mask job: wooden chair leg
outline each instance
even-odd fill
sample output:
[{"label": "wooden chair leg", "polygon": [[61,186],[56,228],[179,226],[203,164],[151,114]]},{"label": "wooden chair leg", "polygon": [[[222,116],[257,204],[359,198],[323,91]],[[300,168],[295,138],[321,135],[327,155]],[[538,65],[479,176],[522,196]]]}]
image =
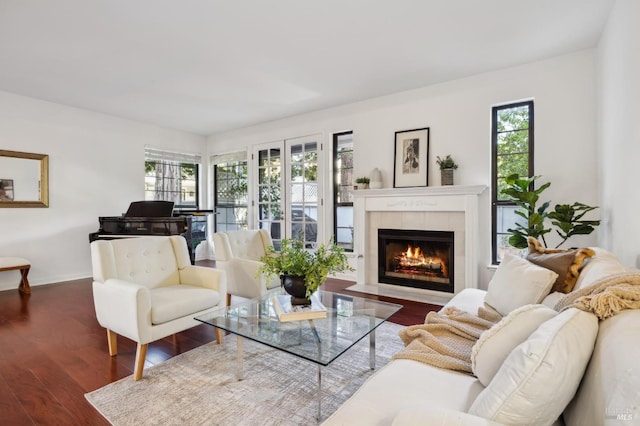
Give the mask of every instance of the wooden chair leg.
[{"label": "wooden chair leg", "polygon": [[136,353],[134,373],[134,381],[138,381],[142,378],[144,366],[148,345],[149,344],[142,344],[138,343]]},{"label": "wooden chair leg", "polygon": [[23,292],[25,294],[31,294],[31,291],[29,282],[27,277],[30,269],[30,266],[28,266],[21,269],[20,268],[21,278],[21,282],[19,286],[19,291]]},{"label": "wooden chair leg", "polygon": [[110,356],[114,356],[117,355],[117,334],[111,330],[107,329],[107,335],[109,352]]},{"label": "wooden chair leg", "polygon": [[222,329],[216,328],[215,329],[216,336],[217,342],[218,344],[222,344],[223,342],[224,331]]}]

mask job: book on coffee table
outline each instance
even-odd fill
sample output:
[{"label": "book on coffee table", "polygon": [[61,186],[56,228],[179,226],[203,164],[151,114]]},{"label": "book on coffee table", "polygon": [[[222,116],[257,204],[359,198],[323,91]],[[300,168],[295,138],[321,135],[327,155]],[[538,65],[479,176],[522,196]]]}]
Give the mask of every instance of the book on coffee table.
[{"label": "book on coffee table", "polygon": [[291,305],[291,295],[276,295],[272,297],[274,310],[280,322],[296,321],[314,319],[327,318],[327,309],[320,301],[319,297],[315,294],[310,296],[311,305]]}]

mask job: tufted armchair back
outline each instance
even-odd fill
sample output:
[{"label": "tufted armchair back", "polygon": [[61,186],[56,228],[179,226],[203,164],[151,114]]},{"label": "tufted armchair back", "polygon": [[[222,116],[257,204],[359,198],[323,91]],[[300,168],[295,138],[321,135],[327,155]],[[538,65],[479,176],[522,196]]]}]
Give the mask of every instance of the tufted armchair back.
[{"label": "tufted armchair back", "polygon": [[231,231],[218,233],[214,234],[214,242],[215,256],[216,260],[227,261],[236,258],[258,261],[266,254],[267,247],[272,246],[272,240],[268,232],[264,230],[241,230],[237,231]]},{"label": "tufted armchair back", "polygon": [[104,282],[114,278],[137,283],[151,289],[180,283],[180,275],[179,270],[190,264],[188,252],[185,239],[179,236],[166,237],[148,237],[105,240],[98,240],[91,244],[93,272],[94,281]]},{"label": "tufted armchair back", "polygon": [[215,233],[213,237],[216,264],[216,268],[223,270],[227,273],[228,291],[227,305],[231,304],[231,295],[246,298],[253,298],[263,296],[267,291],[279,286],[281,281],[277,278],[269,279],[257,275],[261,264],[260,260],[267,252],[268,247],[273,245],[272,240],[268,232],[264,230],[241,230]]}]

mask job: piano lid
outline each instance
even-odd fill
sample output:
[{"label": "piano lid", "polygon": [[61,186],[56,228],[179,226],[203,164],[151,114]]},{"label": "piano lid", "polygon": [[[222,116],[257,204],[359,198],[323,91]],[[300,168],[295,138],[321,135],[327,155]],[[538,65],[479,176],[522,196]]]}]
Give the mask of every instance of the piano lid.
[{"label": "piano lid", "polygon": [[174,202],[168,201],[137,201],[131,203],[127,211],[124,215],[124,217],[172,217]]}]

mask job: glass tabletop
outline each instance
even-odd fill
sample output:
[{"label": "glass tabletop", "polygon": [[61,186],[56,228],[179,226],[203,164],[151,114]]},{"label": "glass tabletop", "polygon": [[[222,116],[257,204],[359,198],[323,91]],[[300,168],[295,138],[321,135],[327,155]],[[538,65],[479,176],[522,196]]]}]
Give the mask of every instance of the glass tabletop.
[{"label": "glass tabletop", "polygon": [[327,317],[319,319],[280,322],[274,307],[274,297],[283,292],[271,292],[262,299],[254,299],[205,315],[197,317],[195,319],[237,335],[303,358],[321,365],[326,366],[374,330],[403,306],[401,305],[318,290],[317,295],[327,310]]}]

